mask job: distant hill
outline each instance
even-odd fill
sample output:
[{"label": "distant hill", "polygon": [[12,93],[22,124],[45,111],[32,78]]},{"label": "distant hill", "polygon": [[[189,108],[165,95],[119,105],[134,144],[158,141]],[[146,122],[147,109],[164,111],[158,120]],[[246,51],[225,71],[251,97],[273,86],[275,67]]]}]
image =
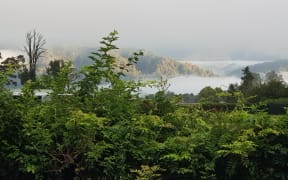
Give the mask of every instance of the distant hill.
[{"label": "distant hill", "polygon": [[[288,71],[288,60],[282,59],[281,60],[277,60],[273,61],[265,62],[260,63],[249,66],[249,67],[252,72],[261,73],[266,73],[273,70],[277,72],[284,72]],[[240,68],[229,73],[229,75],[236,75],[240,77],[242,74],[242,69]]]},{"label": "distant hill", "polygon": [[288,69],[288,60],[284,60],[285,59],[281,60],[277,60],[272,62],[266,62],[259,64],[258,64],[251,66],[251,70],[255,72],[267,72],[272,70],[279,71],[287,71]]},{"label": "distant hill", "polygon": [[[172,58],[168,57],[158,56],[148,52],[144,52],[144,56],[140,58],[137,64],[136,65],[136,69],[140,71],[142,75],[153,75],[159,77],[161,76],[166,77],[173,77],[181,75],[192,75],[204,77],[216,76],[214,75],[216,74],[209,70],[207,70],[196,65],[187,63],[181,63]],[[121,57],[128,58],[127,53],[126,55],[122,54],[121,53]]]},{"label": "distant hill", "polygon": [[[209,76],[215,76],[216,74],[209,70],[207,70],[196,65],[185,63],[184,64],[176,61],[176,60],[168,57],[158,56],[150,52],[144,52],[144,56],[140,58],[137,64],[129,69],[128,77],[135,78],[144,77],[142,78],[149,77],[173,77],[181,75],[192,75],[205,77]],[[61,52],[64,52],[65,56],[72,60],[76,68],[79,68],[85,65],[91,64],[93,62],[87,57],[96,49],[92,48],[79,48],[73,50],[70,55],[67,51],[49,50],[50,55],[49,56],[49,61],[53,60],[52,57],[56,58],[60,58]],[[128,63],[128,58],[134,51],[130,49],[125,49],[120,51],[113,51],[112,53],[114,57],[118,60],[118,63]]]}]

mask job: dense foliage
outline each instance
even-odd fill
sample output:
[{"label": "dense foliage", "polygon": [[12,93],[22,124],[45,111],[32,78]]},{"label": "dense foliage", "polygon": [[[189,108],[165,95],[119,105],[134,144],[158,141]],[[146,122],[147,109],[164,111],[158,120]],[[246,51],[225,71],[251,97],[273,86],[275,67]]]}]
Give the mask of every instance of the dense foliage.
[{"label": "dense foliage", "polygon": [[[0,179],[7,179],[288,179],[288,130],[288,114],[273,116],[258,110],[248,112],[242,96],[240,92],[234,92],[232,99],[236,104],[231,111],[209,110],[204,110],[201,104],[190,106],[179,106],[179,97],[172,95],[168,96],[165,90],[165,82],[159,82],[160,89],[156,94],[147,98],[139,98],[138,89],[148,83],[121,80],[130,65],[136,64],[142,52],[135,52],[129,59],[128,64],[116,64],[115,59],[109,52],[117,48],[113,43],[118,39],[116,30],[103,39],[101,48],[91,54],[92,65],[82,68],[80,81],[70,77],[73,71],[71,62],[64,62],[52,77],[35,81],[27,81],[23,87],[21,96],[14,98],[8,90],[2,87],[6,82],[6,72],[1,73],[0,80],[0,138],[1,142],[0,151]],[[40,101],[34,97],[33,91],[44,84],[52,90],[49,100]],[[210,94],[224,93],[218,89],[205,88],[201,94],[201,101],[216,101]],[[251,105],[250,109],[256,108]]]}]

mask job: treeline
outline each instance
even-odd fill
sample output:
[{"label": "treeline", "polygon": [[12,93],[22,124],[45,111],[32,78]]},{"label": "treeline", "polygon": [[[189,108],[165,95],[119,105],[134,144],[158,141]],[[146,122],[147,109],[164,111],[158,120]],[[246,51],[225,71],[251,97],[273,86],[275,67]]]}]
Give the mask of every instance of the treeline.
[{"label": "treeline", "polygon": [[[243,93],[237,91],[230,97],[235,100],[236,104],[232,111],[204,111],[201,104],[185,107],[179,105],[180,100],[178,96],[167,94],[167,81],[160,81],[156,86],[160,89],[157,93],[145,98],[139,97],[139,88],[147,85],[156,85],[149,82],[124,81],[122,77],[129,67],[138,62],[139,57],[144,53],[140,51],[134,53],[126,64],[115,63],[115,58],[109,52],[118,48],[113,43],[118,39],[116,31],[103,38],[102,45],[98,50],[90,55],[92,64],[83,68],[81,72],[75,73],[70,61],[51,65],[56,67],[60,66],[56,73],[50,69],[48,75],[26,81],[19,97],[15,98],[4,86],[7,81],[7,76],[16,70],[11,67],[4,70],[0,75],[0,122],[0,179],[7,179],[177,179],[288,179],[288,146],[287,139],[288,115],[271,116],[261,111],[250,113],[246,111],[247,105]],[[52,90],[49,100],[42,102],[34,97],[34,90],[45,86]]]},{"label": "treeline", "polygon": [[216,106],[225,108],[226,105],[228,109],[232,108],[236,105],[237,101],[236,96],[243,96],[243,102],[247,105],[258,104],[260,108],[272,114],[282,114],[286,113],[285,107],[288,106],[288,86],[281,75],[272,70],[266,73],[261,74],[253,72],[251,72],[248,66],[242,70],[241,83],[239,84],[231,84],[227,86],[227,90],[224,90],[219,87],[213,88],[208,86],[203,88],[197,95],[193,94],[180,94],[183,103],[199,103],[206,104],[206,106]]}]

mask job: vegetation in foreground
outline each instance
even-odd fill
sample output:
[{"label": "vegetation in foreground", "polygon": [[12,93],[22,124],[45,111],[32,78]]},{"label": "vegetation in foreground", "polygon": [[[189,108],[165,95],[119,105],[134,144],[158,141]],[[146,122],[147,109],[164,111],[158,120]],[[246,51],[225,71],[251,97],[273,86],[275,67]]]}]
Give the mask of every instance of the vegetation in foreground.
[{"label": "vegetation in foreground", "polygon": [[[203,110],[202,104],[186,107],[178,105],[179,98],[175,96],[167,96],[165,80],[158,83],[159,91],[149,98],[140,98],[138,92],[140,87],[151,84],[147,83],[121,80],[130,65],[136,63],[142,52],[136,52],[129,59],[129,64],[117,64],[114,57],[108,52],[118,48],[112,43],[118,39],[117,32],[112,32],[100,42],[103,46],[98,51],[91,54],[90,58],[94,63],[82,69],[81,73],[75,75],[70,62],[64,62],[58,72],[33,80],[28,80],[22,88],[22,95],[18,98],[14,98],[8,90],[4,88],[8,78],[18,67],[12,66],[2,71],[0,78],[1,85],[0,96],[0,138],[1,142],[0,151],[0,179],[288,179],[288,131],[288,115],[270,115],[260,110],[254,105],[247,107],[245,96],[239,91],[227,94],[236,103],[231,111]],[[42,102],[35,99],[33,91],[42,87],[51,88],[50,100]],[[103,86],[104,81],[107,85]]]}]

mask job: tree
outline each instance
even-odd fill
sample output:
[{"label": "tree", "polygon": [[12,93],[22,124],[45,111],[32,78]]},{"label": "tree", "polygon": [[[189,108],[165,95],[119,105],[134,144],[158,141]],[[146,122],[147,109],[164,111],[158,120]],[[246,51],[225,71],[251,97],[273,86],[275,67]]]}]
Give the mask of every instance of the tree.
[{"label": "tree", "polygon": [[26,53],[29,59],[29,75],[31,80],[34,81],[36,78],[36,65],[39,60],[43,55],[46,51],[46,49],[44,49],[44,45],[46,44],[46,41],[42,35],[34,30],[32,31],[27,33],[26,36],[26,44],[24,47]]},{"label": "tree", "polygon": [[60,70],[64,65],[64,60],[53,60],[55,61],[50,61],[49,66],[50,67],[46,68],[46,71],[48,75],[53,77],[54,78],[56,77],[58,72],[60,72]]},{"label": "tree", "polygon": [[287,88],[282,76],[274,71],[271,71],[265,74],[265,83],[261,85],[257,94],[261,100],[272,98],[280,98],[287,97]]},{"label": "tree", "polygon": [[[55,74],[54,75],[50,74],[50,76],[53,76],[52,86],[52,90],[56,93],[71,93],[71,87],[73,80],[76,80],[73,77],[73,73],[72,62],[70,61],[65,62],[63,61],[58,61],[62,63],[60,68],[58,69],[54,69],[55,72],[51,72]],[[50,63],[51,65],[51,62]]]},{"label": "tree", "polygon": [[242,70],[243,74],[243,76],[241,78],[242,82],[239,88],[240,90],[246,97],[249,96],[253,95],[252,93],[255,88],[259,87],[261,84],[261,79],[259,74],[251,72],[249,67],[247,66]]},{"label": "tree", "polygon": [[25,69],[25,64],[24,66],[25,58],[23,55],[19,55],[16,57],[9,57],[5,59],[5,60],[0,63],[0,71],[4,72],[8,72],[7,75],[9,80],[7,84],[5,85],[9,85],[16,86],[20,85],[19,76],[19,72],[23,72]]},{"label": "tree", "polygon": [[269,83],[273,81],[282,82],[282,83],[284,82],[283,78],[281,74],[277,74],[275,71],[271,71],[265,74],[265,83],[269,84]]},{"label": "tree", "polygon": [[219,99],[218,94],[223,92],[224,91],[220,88],[217,88],[213,89],[212,87],[208,86],[206,87],[204,87],[199,93],[200,102],[204,102],[215,103],[220,101],[220,97]]},{"label": "tree", "polygon": [[99,86],[104,83],[107,83],[112,88],[116,86],[117,82],[122,82],[121,78],[125,76],[124,72],[129,72],[128,67],[133,65],[138,61],[138,57],[143,55],[142,51],[133,53],[133,56],[128,58],[128,63],[123,65],[117,64],[115,57],[111,55],[111,51],[119,49],[114,43],[118,38],[118,31],[113,31],[106,37],[102,38],[101,46],[96,52],[92,52],[89,57],[94,63],[90,66],[85,66],[82,71],[84,78],[80,83],[80,93],[88,94],[92,94],[100,89]]},{"label": "tree", "polygon": [[19,55],[16,57],[9,57],[5,59],[5,60],[1,62],[1,67],[3,67],[3,69],[10,68],[15,69],[19,69],[22,65],[20,64],[25,62],[25,59],[23,55]]},{"label": "tree", "polygon": [[[131,66],[137,62],[139,56],[143,55],[142,51],[138,52],[134,52],[132,56],[128,58],[128,63],[123,65],[117,63],[117,59],[111,55],[111,51],[119,49],[114,43],[118,38],[118,31],[112,31],[107,37],[101,38],[104,39],[100,42],[101,46],[97,51],[92,53],[89,57],[93,62],[93,64],[89,66],[85,66],[82,70],[82,74],[84,77],[79,83],[80,88],[78,93],[85,105],[84,109],[89,112],[91,110],[93,112],[97,111],[97,115],[101,116],[109,112],[114,118],[121,118],[121,115],[127,116],[129,114],[126,110],[130,108],[125,108],[125,105],[131,106],[134,99],[135,93],[139,87],[137,83],[131,82],[127,82],[122,79],[125,75],[124,72],[129,71],[129,66]],[[88,110],[90,106],[90,110]]]}]

